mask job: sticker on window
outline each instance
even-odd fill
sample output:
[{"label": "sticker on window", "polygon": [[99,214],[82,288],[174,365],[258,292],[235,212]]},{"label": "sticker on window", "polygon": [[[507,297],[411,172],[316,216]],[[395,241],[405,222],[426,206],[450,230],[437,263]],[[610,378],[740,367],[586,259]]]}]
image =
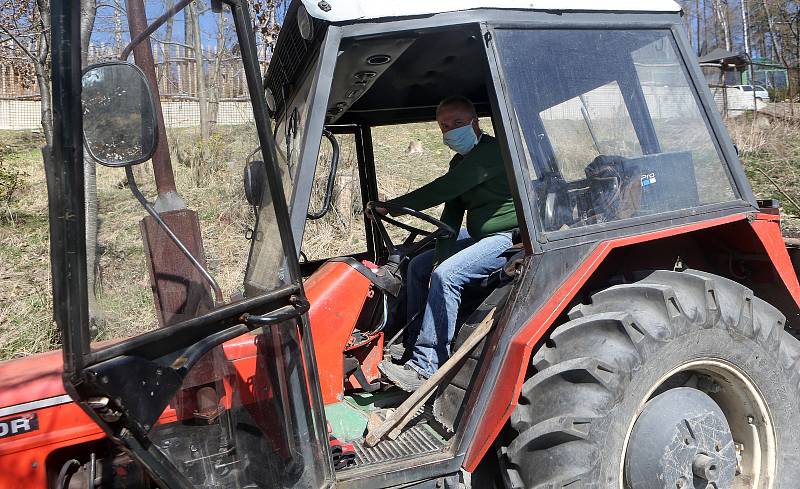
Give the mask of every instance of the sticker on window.
[{"label": "sticker on window", "polygon": [[642,187],[646,187],[652,185],[656,183],[656,180],[655,173],[648,173],[650,174],[642,175],[641,178],[641,185]]}]

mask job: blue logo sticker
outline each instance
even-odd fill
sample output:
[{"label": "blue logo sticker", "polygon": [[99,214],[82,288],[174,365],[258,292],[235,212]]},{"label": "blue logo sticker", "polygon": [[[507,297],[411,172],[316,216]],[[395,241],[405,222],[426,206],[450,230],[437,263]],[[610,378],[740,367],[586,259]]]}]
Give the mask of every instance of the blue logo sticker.
[{"label": "blue logo sticker", "polygon": [[648,173],[650,174],[642,175],[641,178],[641,185],[642,187],[646,187],[652,185],[656,183],[656,178],[655,173]]}]

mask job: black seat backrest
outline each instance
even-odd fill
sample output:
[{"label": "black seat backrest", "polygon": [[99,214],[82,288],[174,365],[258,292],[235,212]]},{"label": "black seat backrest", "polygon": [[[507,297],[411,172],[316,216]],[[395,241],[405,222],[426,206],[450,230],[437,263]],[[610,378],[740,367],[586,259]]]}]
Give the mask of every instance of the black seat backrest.
[{"label": "black seat backrest", "polygon": [[589,191],[592,211],[599,221],[609,221],[693,207],[699,204],[699,197],[691,152],[668,152],[629,158],[615,155],[599,155],[585,170],[589,184]]},{"label": "black seat backrest", "polygon": [[690,151],[653,154],[625,160],[625,165],[640,175],[641,193],[641,201],[639,214],[651,214],[693,207],[699,205],[699,198],[692,156]]}]

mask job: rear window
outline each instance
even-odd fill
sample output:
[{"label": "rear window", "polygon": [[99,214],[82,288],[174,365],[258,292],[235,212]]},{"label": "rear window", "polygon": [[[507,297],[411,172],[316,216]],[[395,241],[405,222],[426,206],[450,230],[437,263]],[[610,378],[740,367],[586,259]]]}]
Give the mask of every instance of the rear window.
[{"label": "rear window", "polygon": [[572,30],[498,29],[496,39],[511,101],[524,141],[537,206],[545,231],[555,231],[734,200],[736,196],[729,176],[669,30]]}]

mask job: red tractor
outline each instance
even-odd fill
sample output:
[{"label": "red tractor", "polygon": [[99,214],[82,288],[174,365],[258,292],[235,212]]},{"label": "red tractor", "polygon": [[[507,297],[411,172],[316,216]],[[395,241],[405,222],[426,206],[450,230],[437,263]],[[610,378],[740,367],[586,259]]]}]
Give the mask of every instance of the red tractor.
[{"label": "red tractor", "polygon": [[[157,147],[158,119],[150,84],[137,66],[121,62],[79,67],[79,8],[74,2],[52,2],[54,145],[46,149],[55,317],[62,334],[63,351],[0,363],[0,488],[320,488],[640,488],[795,489],[800,487],[800,310],[800,283],[781,233],[777,202],[756,200],[684,34],[680,8],[670,0],[393,2],[348,0],[296,1],[289,8],[267,74],[260,73],[248,3],[241,0],[215,0],[213,11],[231,11],[263,156],[247,164],[244,193],[256,209],[243,297],[225,303],[203,261],[138,190],[131,166],[149,159]],[[410,397],[387,385],[376,365],[403,330],[403,290],[407,261],[453,230],[431,215],[405,209],[418,224],[374,214],[363,221],[364,251],[320,260],[298,260],[307,221],[326,211],[336,178],[336,150],[321,211],[309,212],[322,139],[354,138],[362,206],[380,206],[372,128],[434,120],[436,103],[455,92],[472,99],[481,117],[489,117],[501,149],[519,223],[519,242],[502,271],[466,295],[450,361]],[[89,344],[82,158],[85,151],[103,165],[124,167],[132,189],[184,268],[211,300],[171,325],[111,344]],[[132,40],[139,43],[192,0],[182,0]]]}]

